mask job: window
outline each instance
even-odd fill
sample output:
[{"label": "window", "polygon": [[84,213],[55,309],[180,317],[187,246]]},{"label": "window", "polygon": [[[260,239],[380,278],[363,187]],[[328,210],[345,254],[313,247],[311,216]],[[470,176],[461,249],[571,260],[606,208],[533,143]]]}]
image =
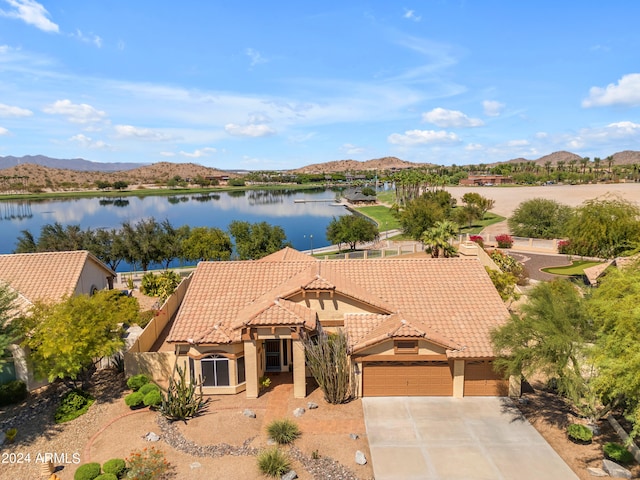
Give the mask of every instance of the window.
[{"label": "window", "polygon": [[239,357],[236,364],[237,370],[237,377],[238,384],[244,383],[246,381],[245,370],[245,357]]},{"label": "window", "polygon": [[287,366],[288,364],[288,340],[283,340],[282,343],[282,352],[283,362],[283,366]]},{"label": "window", "polygon": [[215,355],[214,356],[203,358],[201,361],[201,368],[203,379],[203,386],[230,386],[228,358]]},{"label": "window", "polygon": [[195,369],[195,363],[193,358],[189,358],[189,367],[190,381],[194,383],[196,382]]},{"label": "window", "polygon": [[394,350],[396,354],[415,354],[419,353],[418,348],[418,342],[416,341],[399,340],[394,342]]}]

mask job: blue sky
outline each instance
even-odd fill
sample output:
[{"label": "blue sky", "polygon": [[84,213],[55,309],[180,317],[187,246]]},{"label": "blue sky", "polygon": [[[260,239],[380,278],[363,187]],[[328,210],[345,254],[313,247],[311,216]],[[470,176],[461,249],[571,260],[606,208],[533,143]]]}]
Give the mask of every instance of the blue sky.
[{"label": "blue sky", "polygon": [[0,156],[45,155],[57,158],[82,158],[103,162],[192,162],[225,169],[285,169],[339,159],[365,160],[387,156],[442,165],[490,163],[520,157],[532,159],[563,149],[594,158],[638,147],[640,138],[640,2],[617,0],[605,2],[581,1],[384,1],[262,2],[112,0],[105,2],[66,0],[0,0]]}]

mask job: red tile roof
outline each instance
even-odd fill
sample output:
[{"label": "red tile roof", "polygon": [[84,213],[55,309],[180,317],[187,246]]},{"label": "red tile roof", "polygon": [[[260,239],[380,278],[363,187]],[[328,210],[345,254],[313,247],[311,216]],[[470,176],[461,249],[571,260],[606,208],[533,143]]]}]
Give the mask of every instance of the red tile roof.
[{"label": "red tile roof", "polygon": [[169,342],[224,343],[240,341],[240,328],[250,323],[277,325],[286,324],[294,318],[310,320],[309,312],[305,312],[306,317],[283,301],[305,289],[330,290],[374,307],[384,315],[376,320],[373,315],[356,320],[356,315],[346,315],[345,320],[352,336],[359,337],[351,340],[354,348],[362,349],[362,344],[400,336],[421,336],[447,348],[449,356],[470,358],[493,357],[489,331],[508,320],[509,314],[482,265],[476,258],[431,259],[427,258],[352,260],[317,260],[289,249],[259,261],[201,262],[197,268],[168,338]]}]

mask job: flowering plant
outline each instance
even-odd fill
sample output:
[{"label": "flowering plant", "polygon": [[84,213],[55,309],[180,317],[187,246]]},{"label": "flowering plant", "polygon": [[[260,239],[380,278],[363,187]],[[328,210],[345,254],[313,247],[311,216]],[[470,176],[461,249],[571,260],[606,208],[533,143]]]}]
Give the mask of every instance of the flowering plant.
[{"label": "flowering plant", "polygon": [[497,244],[499,248],[511,248],[513,245],[513,239],[510,235],[506,234],[502,234],[495,237]]}]

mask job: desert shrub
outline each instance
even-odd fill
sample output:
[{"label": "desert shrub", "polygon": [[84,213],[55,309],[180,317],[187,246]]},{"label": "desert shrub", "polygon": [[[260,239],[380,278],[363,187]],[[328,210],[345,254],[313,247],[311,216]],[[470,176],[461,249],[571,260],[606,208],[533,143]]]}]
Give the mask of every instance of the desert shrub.
[{"label": "desert shrub", "polygon": [[5,406],[21,402],[21,401],[25,400],[28,394],[27,389],[25,383],[19,380],[14,380],[0,385],[0,406]]},{"label": "desert shrub", "polygon": [[563,254],[568,254],[570,249],[570,241],[568,240],[559,240],[557,243],[558,253]]},{"label": "desert shrub", "polygon": [[609,442],[604,445],[603,449],[606,457],[612,460],[622,464],[627,464],[631,463],[634,459],[633,455],[621,444],[612,442]]},{"label": "desert shrub", "polygon": [[160,407],[161,414],[170,420],[183,420],[197,416],[204,407],[206,402],[203,400],[202,383],[196,383],[186,380],[186,374],[184,370],[176,364],[174,368],[174,373],[169,379],[169,385],[166,394],[162,395],[162,403]]},{"label": "desert shrub", "polygon": [[150,382],[150,383],[145,384],[136,391],[140,392],[142,395],[146,395],[149,393],[153,391],[159,391],[160,389],[158,385],[154,383]]},{"label": "desert shrub", "polygon": [[287,456],[276,447],[263,451],[258,454],[257,460],[260,471],[265,475],[279,478],[290,470],[290,462]]},{"label": "desert shrub", "polygon": [[118,480],[118,476],[114,474],[110,473],[102,473],[97,478],[96,476],[94,480]]},{"label": "desert shrub", "polygon": [[124,460],[119,458],[115,458],[109,460],[102,465],[102,469],[104,473],[109,474],[114,474],[119,478],[123,476],[126,470],[126,464]]},{"label": "desert shrub", "polygon": [[[162,404],[162,396],[159,390],[157,388],[156,390],[152,390],[145,395],[144,394],[143,402],[145,406],[155,407]],[[135,393],[140,393],[139,391]]]},{"label": "desert shrub", "polygon": [[510,235],[506,234],[502,234],[495,237],[497,244],[499,248],[511,248],[513,245],[513,239]]},{"label": "desert shrub", "polygon": [[589,428],[584,425],[580,424],[571,424],[567,429],[567,433],[570,439],[578,443],[588,443],[592,441],[593,436],[593,432]]},{"label": "desert shrub", "polygon": [[309,370],[323,392],[325,400],[332,404],[340,404],[346,402],[351,396],[351,367],[348,355],[348,340],[346,335],[342,330],[334,334],[322,333],[313,338],[305,336],[303,341],[304,345],[307,365]]},{"label": "desert shrub", "polygon": [[291,443],[300,436],[300,431],[298,425],[294,422],[288,419],[281,420],[276,420],[270,423],[267,427],[267,432],[270,438],[279,444],[287,444]]},{"label": "desert shrub", "polygon": [[137,391],[132,393],[125,396],[124,400],[126,405],[132,408],[137,408],[143,405],[144,401],[144,396],[141,392]]},{"label": "desert shrub", "polygon": [[78,389],[70,391],[62,397],[60,404],[56,410],[54,417],[56,423],[62,423],[70,421],[84,414],[94,402],[96,400],[88,393]]},{"label": "desert shrub", "polygon": [[481,248],[484,248],[484,240],[482,236],[478,235],[470,235],[469,240],[480,245]]},{"label": "desert shrub", "polygon": [[127,472],[125,478],[139,480],[154,480],[162,477],[170,471],[171,467],[163,452],[155,447],[151,447],[140,450],[134,450],[126,460],[127,468]]},{"label": "desert shrub", "polygon": [[139,374],[130,377],[127,381],[127,386],[135,392],[139,390],[142,386],[150,382],[150,380],[148,376],[144,374]]},{"label": "desert shrub", "polygon": [[154,317],[156,314],[156,310],[150,309],[151,310],[146,310],[140,313],[139,317],[138,318],[138,326],[139,326],[144,329],[151,321]]},{"label": "desert shrub", "polygon": [[101,467],[99,463],[94,462],[81,465],[76,471],[74,475],[74,480],[93,480],[100,475],[101,471]]},{"label": "desert shrub", "polygon": [[141,281],[140,291],[149,296],[158,297],[162,300],[164,300],[172,294],[180,283],[182,279],[178,273],[167,270],[158,275],[154,275],[151,271],[144,274]]}]

